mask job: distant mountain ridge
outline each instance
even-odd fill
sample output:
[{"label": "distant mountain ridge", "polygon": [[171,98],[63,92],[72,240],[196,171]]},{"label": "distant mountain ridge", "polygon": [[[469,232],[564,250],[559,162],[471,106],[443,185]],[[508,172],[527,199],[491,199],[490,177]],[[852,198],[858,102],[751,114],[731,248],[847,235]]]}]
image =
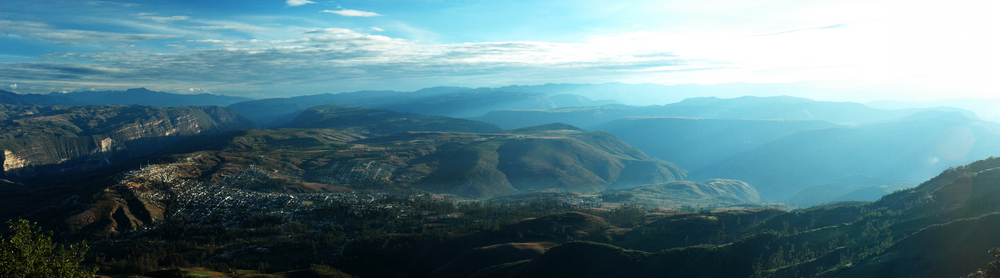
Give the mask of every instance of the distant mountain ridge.
[{"label": "distant mountain ridge", "polygon": [[839,128],[831,128],[803,131],[771,141],[735,156],[694,170],[692,176],[699,178],[725,178],[745,181],[757,188],[765,199],[772,201],[781,200],[809,186],[823,184],[848,175],[861,174],[889,181],[904,181],[915,182],[932,177],[936,173],[958,164],[967,163],[1000,154],[1000,124],[974,119],[960,113],[933,111],[925,111],[891,122]]},{"label": "distant mountain ridge", "polygon": [[282,125],[290,121],[302,111],[315,106],[333,104],[382,109],[433,116],[464,117],[478,116],[497,109],[549,109],[559,107],[599,105],[614,103],[610,101],[594,101],[584,97],[572,95],[549,95],[519,90],[503,90],[487,88],[433,87],[410,92],[386,91],[363,91],[334,94],[323,94],[283,98],[263,99],[236,103],[228,106],[265,127],[274,127]]},{"label": "distant mountain ridge", "polygon": [[180,94],[152,91],[145,88],[135,88],[122,91],[84,91],[64,93],[54,92],[47,94],[21,94],[0,90],[0,104],[52,106],[59,105],[63,106],[82,105],[144,105],[160,107],[201,106],[226,106],[233,103],[252,100],[251,98],[219,95],[205,93],[199,94]]},{"label": "distant mountain ridge", "polygon": [[[861,124],[888,121],[919,112],[933,109],[913,109],[887,110],[871,108],[860,103],[816,101],[809,99],[785,96],[773,97],[744,97],[725,99],[710,97],[689,98],[673,104],[641,106],[613,105],[586,107],[559,108],[548,110],[496,110],[472,119],[496,124],[507,129],[556,122],[562,122],[588,129],[596,129],[612,120],[629,117],[677,117],[727,119],[790,119],[819,120],[842,124]],[[958,110],[970,116],[975,116],[972,112]]]},{"label": "distant mountain ridge", "polygon": [[387,135],[397,133],[415,131],[451,131],[481,133],[490,133],[500,131],[501,127],[491,124],[464,119],[439,116],[427,116],[410,113],[404,113],[383,109],[375,109],[336,105],[324,105],[310,108],[302,112],[291,122],[282,127],[287,128],[318,128],[349,129],[372,135]]},{"label": "distant mountain ridge", "polygon": [[145,88],[134,88],[123,91],[82,91],[66,93],[59,93],[55,92],[47,94],[46,96],[57,97],[64,97],[75,100],[81,104],[92,105],[145,105],[161,107],[198,106],[219,106],[223,107],[238,102],[247,101],[252,99],[244,97],[227,96],[204,93],[200,94],[180,94],[152,91]]}]

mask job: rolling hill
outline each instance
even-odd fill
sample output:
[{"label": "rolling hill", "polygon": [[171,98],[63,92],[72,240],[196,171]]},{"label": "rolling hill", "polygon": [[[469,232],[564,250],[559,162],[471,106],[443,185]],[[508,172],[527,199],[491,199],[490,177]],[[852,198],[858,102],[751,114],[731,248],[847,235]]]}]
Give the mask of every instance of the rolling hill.
[{"label": "rolling hill", "polygon": [[649,185],[625,189],[619,189],[604,191],[601,196],[610,201],[645,204],[658,207],[678,209],[684,207],[696,208],[701,207],[722,207],[743,204],[759,203],[761,201],[758,192],[751,186],[741,181],[716,179],[698,183],[687,181],[676,181],[665,183]]}]

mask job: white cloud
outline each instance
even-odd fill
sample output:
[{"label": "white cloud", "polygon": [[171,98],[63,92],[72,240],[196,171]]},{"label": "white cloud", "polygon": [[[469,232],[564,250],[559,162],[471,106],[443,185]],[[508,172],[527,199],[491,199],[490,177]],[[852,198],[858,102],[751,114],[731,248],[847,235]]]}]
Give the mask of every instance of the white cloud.
[{"label": "white cloud", "polygon": [[351,30],[342,28],[319,28],[317,29],[311,29],[311,30],[304,33],[308,34],[335,34],[354,33]]},{"label": "white cloud", "polygon": [[242,32],[246,33],[250,33],[264,31],[265,29],[260,27],[245,25],[229,25],[221,26],[215,25],[217,26],[189,26],[188,28],[200,30],[229,30]]},{"label": "white cloud", "polygon": [[17,86],[16,82],[15,84],[13,84],[9,86],[11,89],[12,90],[16,90],[18,86]]},{"label": "white cloud", "polygon": [[377,27],[370,27],[371,30],[379,32],[385,31],[384,29]]},{"label": "white cloud", "polygon": [[286,3],[289,6],[300,6],[308,4],[312,4],[315,3],[315,2],[307,0],[287,0]]},{"label": "white cloud", "polygon": [[140,14],[133,15],[137,18],[156,22],[161,23],[165,23],[175,21],[181,21],[188,20],[191,18],[188,16],[172,16],[166,17],[158,16],[154,16],[154,14],[146,13],[140,13]]},{"label": "white cloud", "polygon": [[155,39],[163,39],[180,37],[179,35],[118,33],[83,30],[67,29],[56,29],[44,23],[37,22],[0,20],[0,35],[4,35],[14,37],[23,37],[36,39],[63,44],[100,43],[124,43],[137,42]]},{"label": "white cloud", "polygon": [[357,10],[344,9],[342,10],[326,10],[320,11],[324,13],[329,13],[343,16],[354,17],[368,17],[383,16],[377,13]]}]

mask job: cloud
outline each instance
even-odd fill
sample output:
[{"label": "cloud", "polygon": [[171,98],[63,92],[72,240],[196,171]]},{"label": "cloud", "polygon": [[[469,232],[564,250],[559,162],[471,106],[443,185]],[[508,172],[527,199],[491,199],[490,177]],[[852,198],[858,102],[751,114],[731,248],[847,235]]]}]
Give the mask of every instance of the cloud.
[{"label": "cloud", "polygon": [[345,9],[341,10],[326,10],[320,11],[324,13],[329,13],[343,16],[354,17],[370,17],[381,16],[383,15],[372,12],[362,11],[356,10]]},{"label": "cloud", "polygon": [[131,7],[136,6],[139,4],[129,3],[122,3],[107,1],[88,1],[87,4],[92,5],[99,5],[106,4],[117,5],[125,7]]},{"label": "cloud", "polygon": [[266,29],[260,27],[245,25],[230,25],[220,26],[217,25],[213,26],[188,26],[188,28],[200,30],[228,30],[249,33],[264,31]]},{"label": "cloud", "polygon": [[135,51],[92,53],[53,53],[54,62],[34,63],[0,63],[0,80],[22,80],[54,86],[93,87],[82,83],[124,83],[148,86],[183,86],[163,88],[171,91],[201,88],[217,91],[253,91],[276,86],[318,86],[332,82],[370,82],[391,80],[400,82],[467,79],[472,80],[500,80],[504,77],[516,73],[517,78],[529,77],[554,80],[594,78],[597,82],[618,74],[693,70],[717,66],[698,61],[693,61],[650,47],[639,46],[635,41],[642,38],[618,37],[597,39],[581,43],[555,43],[527,41],[447,44],[420,44],[409,40],[362,33],[342,28],[325,28],[306,31],[298,38],[283,40],[229,40],[211,39],[189,40],[183,43],[199,43],[207,46],[173,50],[169,52]]},{"label": "cloud", "polygon": [[308,4],[312,4],[315,3],[315,2],[307,0],[287,0],[286,3],[289,6],[300,6]]},{"label": "cloud", "polygon": [[16,90],[18,86],[17,86],[16,82],[15,84],[13,84],[9,86],[11,89],[12,90]]},{"label": "cloud", "polygon": [[371,30],[379,32],[385,31],[384,29],[377,27],[370,27]]},{"label": "cloud", "polygon": [[319,29],[313,29],[304,33],[308,34],[335,34],[350,33],[354,33],[351,30],[342,28],[323,28]]},{"label": "cloud", "polygon": [[56,29],[44,23],[27,21],[18,21],[0,20],[0,35],[5,35],[11,37],[19,37],[30,38],[62,44],[103,43],[128,43],[144,41],[156,39],[163,39],[180,37],[179,35],[118,33],[83,30],[67,29]]},{"label": "cloud", "polygon": [[140,13],[140,14],[133,15],[137,18],[156,22],[161,23],[166,23],[174,21],[181,21],[188,20],[191,18],[188,16],[171,16],[169,17],[155,16],[149,13]]}]

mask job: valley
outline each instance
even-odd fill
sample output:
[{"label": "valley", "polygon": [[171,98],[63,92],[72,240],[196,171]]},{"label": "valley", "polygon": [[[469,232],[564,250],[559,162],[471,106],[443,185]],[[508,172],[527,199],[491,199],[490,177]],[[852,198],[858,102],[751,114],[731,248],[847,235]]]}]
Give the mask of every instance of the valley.
[{"label": "valley", "polygon": [[[666,105],[630,106],[537,91],[438,87],[422,91],[338,94],[231,104],[244,110],[207,106],[168,107],[109,105],[50,106],[2,104],[0,146],[5,149],[1,202],[7,204],[0,218],[27,218],[67,242],[86,240],[92,244],[82,264],[99,267],[98,274],[113,277],[568,277],[662,277],[936,277],[965,275],[989,263],[987,249],[1000,244],[989,238],[987,225],[1000,210],[995,204],[998,160],[988,155],[1000,152],[1000,126],[955,108],[880,110],[859,104],[822,102],[788,97],[719,99],[697,98]],[[917,268],[929,260],[947,267]]]}]

